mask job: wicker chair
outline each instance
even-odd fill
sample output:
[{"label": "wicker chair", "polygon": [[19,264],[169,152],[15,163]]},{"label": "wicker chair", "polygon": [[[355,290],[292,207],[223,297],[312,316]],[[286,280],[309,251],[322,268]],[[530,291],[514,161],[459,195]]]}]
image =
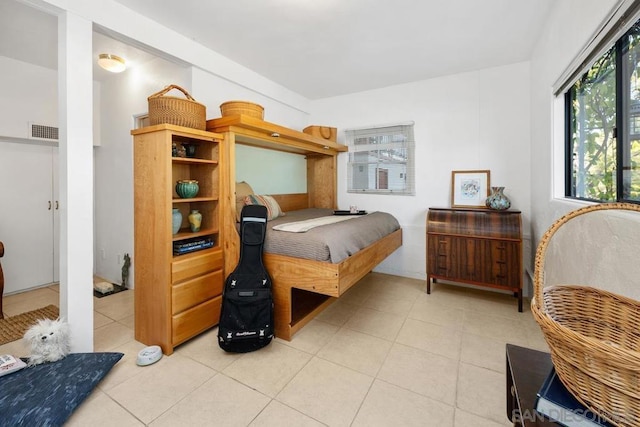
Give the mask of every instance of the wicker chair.
[{"label": "wicker chair", "polygon": [[613,203],[590,206],[570,212],[558,220],[543,236],[536,252],[534,282],[535,294],[531,304],[532,313],[542,330],[551,351],[552,360],[560,379],[575,397],[599,415],[621,427],[638,427],[640,423],[640,307],[640,264],[637,259],[640,246],[640,205]]}]

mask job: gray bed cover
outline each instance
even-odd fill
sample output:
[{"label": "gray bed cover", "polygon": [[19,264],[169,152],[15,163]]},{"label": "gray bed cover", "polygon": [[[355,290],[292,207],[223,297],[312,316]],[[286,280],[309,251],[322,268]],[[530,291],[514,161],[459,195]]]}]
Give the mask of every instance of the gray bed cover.
[{"label": "gray bed cover", "polygon": [[264,249],[265,252],[300,258],[334,263],[338,263],[383,237],[399,229],[400,225],[395,217],[386,212],[373,212],[366,215],[356,216],[352,219],[332,224],[317,227],[302,233],[297,233],[272,230],[275,225],[305,220],[317,217],[333,215],[333,210],[314,208],[287,212],[285,216],[276,218],[268,223]]}]

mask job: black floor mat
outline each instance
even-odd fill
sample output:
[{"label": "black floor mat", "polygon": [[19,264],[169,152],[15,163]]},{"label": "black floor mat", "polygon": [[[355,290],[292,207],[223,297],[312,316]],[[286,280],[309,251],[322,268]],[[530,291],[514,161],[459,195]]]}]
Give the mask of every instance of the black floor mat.
[{"label": "black floor mat", "polygon": [[128,290],[129,289],[120,285],[114,284],[113,283],[114,290],[106,293],[102,293],[94,289],[94,297],[100,298],[124,291]]}]

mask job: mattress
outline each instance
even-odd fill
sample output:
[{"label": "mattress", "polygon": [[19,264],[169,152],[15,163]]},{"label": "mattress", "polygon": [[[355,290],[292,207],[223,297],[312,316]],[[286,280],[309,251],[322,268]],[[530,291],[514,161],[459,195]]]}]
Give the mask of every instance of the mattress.
[{"label": "mattress", "polygon": [[272,227],[281,224],[307,220],[314,218],[333,215],[333,210],[314,208],[287,212],[285,216],[269,221],[265,239],[264,252],[325,262],[338,263],[385,236],[392,233],[400,228],[397,219],[387,212],[373,212],[366,215],[355,216],[348,220],[332,224],[323,225],[301,233],[273,230]]}]

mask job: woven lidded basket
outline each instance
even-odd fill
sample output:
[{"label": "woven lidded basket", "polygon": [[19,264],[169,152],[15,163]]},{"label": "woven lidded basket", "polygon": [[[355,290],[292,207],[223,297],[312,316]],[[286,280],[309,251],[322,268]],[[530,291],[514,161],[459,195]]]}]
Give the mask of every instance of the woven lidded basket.
[{"label": "woven lidded basket", "polygon": [[[205,105],[199,103],[184,89],[176,85],[170,85],[148,97],[148,103],[150,124],[154,125],[166,123],[181,126],[202,130],[206,129],[206,109]],[[181,98],[164,95],[172,89],[176,89],[182,92],[186,98]]]},{"label": "woven lidded basket", "polygon": [[[570,280],[562,273],[556,274],[549,265],[556,270],[573,270],[586,277],[598,276],[593,269],[604,270],[613,283],[621,276],[624,280],[620,286],[639,287],[640,277],[628,270],[638,268],[620,260],[625,252],[640,254],[640,241],[632,236],[640,227],[636,214],[640,211],[640,206],[626,203],[611,203],[591,206],[573,211],[556,221],[544,235],[537,249],[535,260],[534,295],[531,306],[534,317],[540,326],[551,351],[552,360],[559,378],[572,394],[595,413],[619,426],[628,427],[640,425],[640,302],[607,290],[580,284],[546,283],[554,281]],[[589,239],[595,233],[601,241],[605,235],[610,242],[602,241],[601,245],[586,244],[587,248],[563,247],[552,239],[559,231],[572,239]],[[578,218],[608,210],[618,210],[604,213],[599,222],[571,225]],[[588,259],[587,250],[606,265],[603,269],[597,261]],[[569,258],[573,252],[580,252],[575,259],[584,261],[584,265]],[[613,233],[615,223],[625,225],[617,229],[623,233]],[[547,258],[549,247],[554,257]],[[562,259],[562,253],[567,254],[567,259]],[[633,222],[626,220],[634,216]],[[635,275],[635,280],[627,280]]]},{"label": "woven lidded basket", "polygon": [[264,108],[260,105],[255,103],[244,101],[228,101],[221,104],[220,107],[221,113],[223,117],[228,116],[240,115],[244,115],[263,120],[264,114]]},{"label": "woven lidded basket", "polygon": [[337,134],[337,128],[333,127],[313,125],[307,127],[303,129],[303,133],[311,135],[315,137],[324,139],[336,142]]}]

